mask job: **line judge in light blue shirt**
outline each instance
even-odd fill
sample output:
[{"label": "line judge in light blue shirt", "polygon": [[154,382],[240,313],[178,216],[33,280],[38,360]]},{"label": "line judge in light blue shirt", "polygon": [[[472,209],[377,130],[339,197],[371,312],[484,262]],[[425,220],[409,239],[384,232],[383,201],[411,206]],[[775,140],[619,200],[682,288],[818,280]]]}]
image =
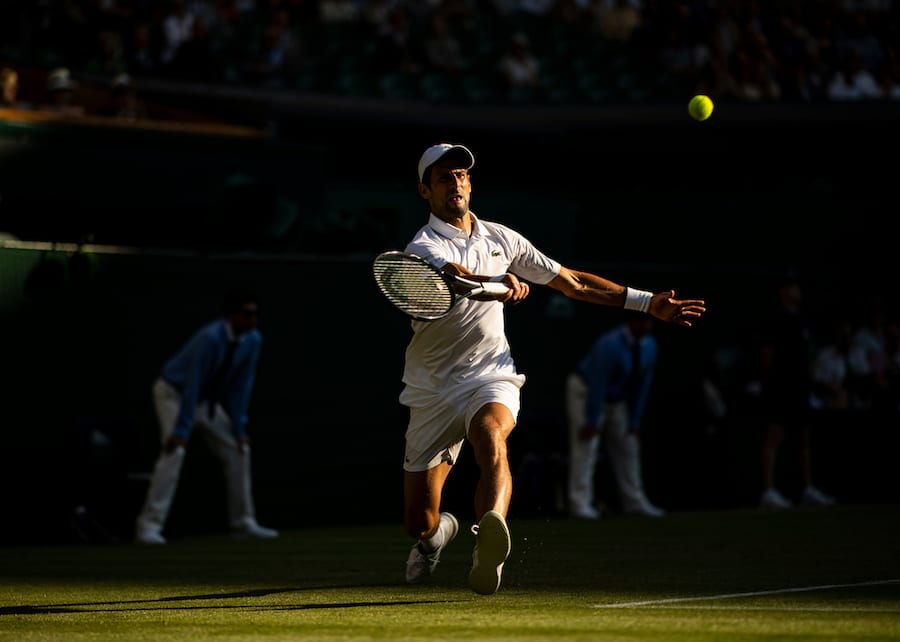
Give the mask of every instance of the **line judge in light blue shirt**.
[{"label": "line judge in light blue shirt", "polygon": [[655,517],[662,517],[666,511],[651,503],[646,494],[642,474],[641,427],[658,357],[658,344],[652,333],[652,317],[631,312],[627,320],[604,333],[596,340],[568,377],[566,383],[566,410],[569,434],[569,457],[568,498],[570,516],[586,519],[596,519],[601,516],[594,503],[595,473],[598,453],[602,441],[617,485],[621,508],[626,513]]},{"label": "line judge in light blue shirt", "polygon": [[251,487],[250,446],[246,428],[247,412],[262,344],[262,336],[258,328],[259,302],[255,292],[234,288],[226,294],[223,315],[198,329],[179,350],[163,365],[160,376],[153,383],[153,399],[161,434],[162,448],[155,465],[143,507],[136,521],[135,542],[142,544],[159,545],[168,543],[162,533],[175,494],[189,439],[194,429],[199,430],[222,465],[226,483],[229,525],[235,537],[265,539],[277,537],[277,531],[259,525],[256,519]]}]

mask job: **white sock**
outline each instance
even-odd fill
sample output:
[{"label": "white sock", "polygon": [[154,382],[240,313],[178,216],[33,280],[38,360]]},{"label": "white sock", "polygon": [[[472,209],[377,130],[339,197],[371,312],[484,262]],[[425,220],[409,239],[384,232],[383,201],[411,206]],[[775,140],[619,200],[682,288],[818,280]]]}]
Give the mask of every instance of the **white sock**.
[{"label": "white sock", "polygon": [[429,538],[419,540],[419,546],[422,551],[427,554],[435,553],[443,544],[443,535],[440,527],[433,536]]}]

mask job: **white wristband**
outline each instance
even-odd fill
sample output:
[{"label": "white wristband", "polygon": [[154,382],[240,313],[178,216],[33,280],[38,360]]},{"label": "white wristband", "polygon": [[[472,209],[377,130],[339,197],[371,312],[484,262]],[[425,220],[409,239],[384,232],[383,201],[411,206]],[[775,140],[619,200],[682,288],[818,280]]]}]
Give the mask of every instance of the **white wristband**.
[{"label": "white wristband", "polygon": [[649,309],[651,297],[654,295],[650,292],[626,287],[626,298],[624,308],[628,310],[634,310],[642,312],[647,312]]},{"label": "white wristband", "polygon": [[508,275],[509,274],[505,273],[503,274],[491,277],[487,280],[490,282],[503,282],[504,280]]}]

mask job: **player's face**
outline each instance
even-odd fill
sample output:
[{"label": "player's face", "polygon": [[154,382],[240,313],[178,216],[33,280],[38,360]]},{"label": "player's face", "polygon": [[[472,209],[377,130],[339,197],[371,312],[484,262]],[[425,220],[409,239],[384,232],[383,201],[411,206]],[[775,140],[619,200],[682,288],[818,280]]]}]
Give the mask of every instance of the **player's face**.
[{"label": "player's face", "polygon": [[422,187],[422,196],[428,200],[433,213],[443,220],[459,219],[467,214],[469,207],[469,202],[471,191],[471,185],[468,170],[451,161],[440,161],[431,168],[430,184]]}]

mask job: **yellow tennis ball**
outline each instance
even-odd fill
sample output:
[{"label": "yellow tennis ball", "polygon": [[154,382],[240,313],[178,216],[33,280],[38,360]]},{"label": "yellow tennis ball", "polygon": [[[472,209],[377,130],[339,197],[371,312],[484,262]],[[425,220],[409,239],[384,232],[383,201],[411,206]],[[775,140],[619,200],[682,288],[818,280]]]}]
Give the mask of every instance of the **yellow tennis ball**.
[{"label": "yellow tennis ball", "polygon": [[707,95],[695,95],[690,101],[688,107],[688,111],[691,117],[698,121],[702,121],[708,119],[712,113],[714,106],[712,101]]}]

